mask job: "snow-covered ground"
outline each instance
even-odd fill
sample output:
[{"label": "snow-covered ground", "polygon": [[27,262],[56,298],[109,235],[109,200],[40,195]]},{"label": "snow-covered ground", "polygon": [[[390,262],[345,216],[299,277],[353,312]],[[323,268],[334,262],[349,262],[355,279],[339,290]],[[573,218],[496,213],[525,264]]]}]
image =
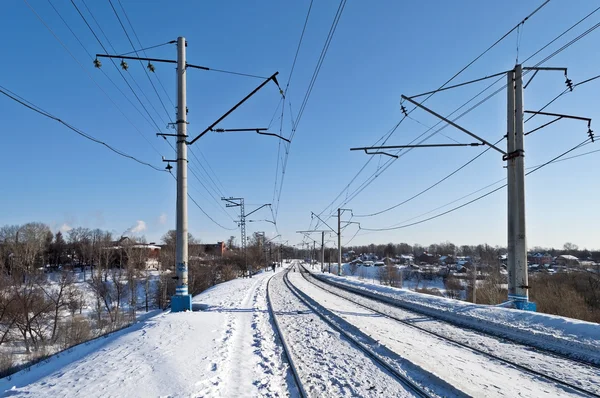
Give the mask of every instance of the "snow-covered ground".
[{"label": "snow-covered ground", "polygon": [[[418,329],[381,316],[377,313],[352,303],[357,302],[415,325],[460,342],[469,347],[474,347],[555,378],[600,394],[600,375],[595,368],[532,350],[530,348],[505,341],[424,317],[372,300],[341,291],[323,283],[316,281],[316,285],[297,275],[290,275],[290,280],[304,292],[334,315],[355,326],[367,335],[413,364],[450,383],[458,389],[471,396],[536,396],[549,394],[557,396],[573,391],[569,388],[563,389],[552,381],[543,379],[536,375],[526,373],[499,360],[485,356],[480,353],[425,333]],[[352,302],[328,293],[331,289],[349,298]]]},{"label": "snow-covered ground", "polygon": [[[74,289],[73,295],[79,302],[78,308],[72,312],[77,319],[96,319],[98,309],[96,304],[100,303],[100,311],[106,316],[106,309],[102,300],[98,301],[98,297],[91,284],[91,274],[88,268],[85,273],[78,270],[69,273],[73,278],[70,288]],[[12,366],[25,366],[41,354],[53,354],[60,351],[64,348],[59,341],[53,344],[48,341],[48,336],[42,351],[27,353],[20,332],[13,327],[10,333],[11,340],[0,345],[0,353],[11,357]],[[152,313],[155,308],[155,292],[159,275],[159,271],[149,271],[143,276],[148,278],[147,292],[143,280],[137,280],[136,293],[137,300],[136,311],[136,319],[145,319],[147,315],[145,308],[145,300],[149,301],[149,312]],[[60,280],[63,275],[59,272],[52,272],[47,274],[47,281],[43,284],[44,290],[49,293],[57,291],[60,286]],[[73,318],[68,306],[62,305],[59,315],[59,322],[70,322]],[[124,297],[119,304],[119,309],[129,315],[131,307],[130,297]],[[110,332],[110,329],[91,329],[89,338]],[[111,288],[114,284],[111,274],[107,282]],[[121,275],[121,285],[126,285],[126,277]],[[123,319],[123,323],[129,323],[128,319]],[[128,287],[124,293],[129,294]],[[114,325],[118,328],[122,325]]]},{"label": "snow-covered ground", "polygon": [[314,274],[318,277],[323,278],[351,289],[401,303],[403,306],[450,321],[508,337],[544,348],[550,349],[595,363],[600,364],[600,328],[599,324],[553,315],[523,311],[495,306],[476,305],[466,302],[412,292],[408,290],[395,288],[349,278],[326,274]]},{"label": "snow-covered ground", "polygon": [[272,281],[271,292],[274,310],[283,333],[290,348],[290,352],[308,396],[315,397],[379,397],[382,393],[386,396],[403,397],[412,396],[411,392],[398,382],[386,371],[350,342],[340,336],[338,332],[320,319],[312,310],[295,297],[284,284],[282,278],[278,276]]},{"label": "snow-covered ground", "polygon": [[266,282],[273,273],[262,273],[251,279],[237,279],[214,287],[193,298],[194,308],[203,310],[186,313],[162,313],[108,337],[95,340],[34,366],[28,371],[22,371],[0,381],[0,392],[3,396],[68,397],[151,397],[163,396],[178,397],[201,396],[289,396],[287,364],[282,360],[282,349],[275,341],[264,299]]},{"label": "snow-covered ground", "polygon": [[[401,324],[325,291],[303,279],[298,272],[290,272],[290,281],[309,302],[309,307],[293,295],[283,282],[284,268],[274,272],[264,272],[250,279],[236,279],[214,287],[193,298],[194,311],[185,313],[155,312],[129,328],[75,347],[26,370],[0,380],[0,396],[62,397],[297,397],[299,392],[267,306],[267,285],[276,315],[290,349],[292,360],[310,396],[320,397],[341,396],[410,396],[412,392],[393,377],[391,373],[361,351],[337,330],[314,313],[314,308],[363,345],[372,348],[373,353],[392,368],[438,396],[565,396],[575,392],[522,371],[515,367]],[[576,339],[600,353],[600,326],[558,317],[464,303],[346,278],[326,275],[329,280],[451,316],[467,319],[484,326],[493,323],[508,328],[513,321],[535,340],[566,341],[563,348],[577,349]],[[505,356],[516,362],[526,362],[535,369],[600,394],[600,373],[597,369],[578,365],[492,337],[463,329],[379,303],[380,309],[421,326]]]}]

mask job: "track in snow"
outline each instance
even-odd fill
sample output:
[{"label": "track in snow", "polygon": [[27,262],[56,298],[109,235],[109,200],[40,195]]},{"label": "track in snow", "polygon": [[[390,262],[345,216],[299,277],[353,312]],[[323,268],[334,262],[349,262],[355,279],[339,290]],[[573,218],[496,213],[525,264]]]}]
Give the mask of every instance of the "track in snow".
[{"label": "track in snow", "polygon": [[[600,397],[600,372],[598,366],[578,361],[558,355],[552,352],[544,352],[537,348],[529,347],[522,344],[510,342],[511,348],[523,351],[520,359],[536,359],[541,362],[545,361],[554,365],[554,369],[559,368],[563,371],[572,375],[575,374],[579,379],[574,380],[581,385],[576,385],[569,381],[560,372],[552,374],[545,373],[528,366],[525,361],[518,362],[512,359],[507,358],[511,353],[507,353],[505,349],[497,350],[500,354],[495,354],[482,343],[483,349],[467,343],[467,337],[477,334],[482,337],[493,340],[502,348],[506,348],[507,343],[502,339],[472,331],[429,316],[424,319],[423,314],[401,308],[401,312],[408,314],[410,316],[402,318],[396,314],[397,308],[392,311],[373,304],[382,304],[388,307],[394,304],[384,300],[378,300],[374,297],[362,295],[357,292],[347,290],[319,278],[315,278],[305,267],[301,274],[305,280],[317,287],[329,293],[402,324],[477,353],[501,362],[537,377],[561,385],[578,393],[588,396]],[[442,333],[413,323],[416,315],[421,323],[428,320],[435,321],[436,325],[442,324],[448,332],[448,326],[463,333]],[[450,334],[458,335],[458,338],[451,338]],[[558,361],[560,366],[556,366]]]},{"label": "track in snow", "polygon": [[[365,336],[358,337],[332,322],[289,283],[286,273],[281,279],[278,294],[280,303],[274,303],[272,285],[267,286],[269,306],[297,383],[301,396],[382,396],[419,396],[423,397],[446,396],[463,396],[465,395],[442,380],[396,356],[392,353],[387,353],[374,341]],[[330,380],[325,378],[330,375]]]}]

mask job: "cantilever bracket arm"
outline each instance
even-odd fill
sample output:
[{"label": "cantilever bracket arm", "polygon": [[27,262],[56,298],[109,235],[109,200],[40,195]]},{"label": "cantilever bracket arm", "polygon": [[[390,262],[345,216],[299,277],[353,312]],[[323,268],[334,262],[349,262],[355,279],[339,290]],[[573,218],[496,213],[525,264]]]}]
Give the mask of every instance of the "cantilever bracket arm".
[{"label": "cantilever bracket arm", "polygon": [[245,217],[247,217],[259,210],[267,206],[271,206],[271,204],[264,204],[261,206],[249,213],[245,214]]},{"label": "cantilever bracket arm", "polygon": [[393,149],[420,148],[443,147],[474,147],[478,146],[485,145],[484,143],[463,143],[465,144],[457,143],[452,144],[423,144],[411,145],[413,144],[405,145],[376,146],[368,147],[364,147],[350,148],[351,151],[364,150],[366,154],[372,155],[375,154],[384,154],[390,156],[396,156],[383,152],[372,152],[370,153],[366,151],[372,150]]},{"label": "cantilever bracket arm", "polygon": [[539,115],[550,116],[564,118],[579,120],[586,121],[590,124],[592,119],[590,118],[571,115],[545,112],[537,111],[531,111],[525,110],[524,113]]},{"label": "cantilever bracket arm", "polygon": [[370,155],[384,155],[398,159],[398,155],[391,154],[387,152],[382,151],[368,152],[368,150],[369,149],[365,148],[364,149],[365,154]]},{"label": "cantilever bracket arm", "polygon": [[506,155],[506,152],[498,148],[498,147],[484,139],[472,133],[466,129],[446,118],[424,106],[410,98],[404,95],[400,96],[406,100],[410,102],[414,105],[422,109],[435,116],[456,128],[464,132],[470,136],[487,145],[494,149],[501,154]]},{"label": "cantilever bracket arm", "polygon": [[268,128],[251,128],[229,129],[222,129],[219,128],[215,129],[211,129],[210,131],[221,133],[228,132],[256,132],[257,134],[264,135],[273,136],[285,141],[289,143],[291,143],[292,142],[288,139],[278,134],[267,132]]},{"label": "cantilever bracket arm", "polygon": [[311,211],[311,220],[313,217],[317,217],[318,221],[319,220],[330,229],[333,233],[337,235],[338,234],[337,231],[336,231],[323,220],[318,215]]},{"label": "cantilever bracket arm", "polygon": [[262,132],[258,130],[256,130],[256,133],[263,135],[273,136],[285,141],[289,143],[291,143],[292,142],[288,139],[280,135],[274,133]]},{"label": "cantilever bracket arm", "polygon": [[255,94],[262,88],[271,80],[279,87],[279,84],[276,77],[279,72],[275,72],[273,75],[268,78],[251,92],[228,111],[208,127],[190,142],[185,142],[189,145],[191,145],[204,135],[209,131],[213,129],[216,125],[228,116],[247,100]]},{"label": "cantilever bracket arm", "polygon": [[555,117],[556,118],[524,134],[526,136],[532,133],[542,129],[547,126],[556,122],[564,118],[571,119],[587,121],[588,129],[592,128],[591,127],[591,123],[592,119],[590,118],[583,117],[564,114],[551,113],[547,112],[535,111],[529,111],[525,110],[524,113],[536,115],[540,115],[549,116]]}]

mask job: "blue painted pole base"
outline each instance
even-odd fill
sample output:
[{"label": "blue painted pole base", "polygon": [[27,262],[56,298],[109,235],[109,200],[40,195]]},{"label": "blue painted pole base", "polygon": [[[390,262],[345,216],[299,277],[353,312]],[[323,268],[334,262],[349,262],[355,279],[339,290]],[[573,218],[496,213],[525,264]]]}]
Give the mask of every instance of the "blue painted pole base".
[{"label": "blue painted pole base", "polygon": [[175,312],[192,311],[192,295],[174,295],[171,299],[171,312]]},{"label": "blue painted pole base", "polygon": [[528,299],[526,296],[516,295],[508,295],[508,301],[499,305],[505,307],[510,307],[526,311],[536,312],[537,308],[536,303],[528,301]]}]

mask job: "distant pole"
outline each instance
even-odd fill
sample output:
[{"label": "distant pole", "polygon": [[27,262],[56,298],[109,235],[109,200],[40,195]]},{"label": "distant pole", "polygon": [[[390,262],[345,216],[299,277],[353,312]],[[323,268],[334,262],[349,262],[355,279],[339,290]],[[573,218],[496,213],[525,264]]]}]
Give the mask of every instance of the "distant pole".
[{"label": "distant pole", "polygon": [[324,253],[325,249],[324,242],[324,231],[322,231],[322,239],[321,256],[321,272],[324,272]]},{"label": "distant pole", "polygon": [[314,263],[316,260],[316,241],[313,241],[312,257],[311,264],[311,269],[315,268],[314,267]]},{"label": "distant pole", "polygon": [[524,132],[523,109],[523,94],[522,65],[518,64],[515,68],[515,141],[516,163],[516,181],[517,215],[515,243],[515,293],[523,303],[528,303],[528,280],[527,257],[526,230],[525,197],[525,180],[524,157]]},{"label": "distant pole", "polygon": [[341,240],[341,210],[342,209],[338,208],[338,257],[338,276],[341,276],[341,259],[342,255]]},{"label": "distant pole", "polygon": [[474,261],[472,262],[473,268],[473,285],[472,289],[473,299],[472,298],[473,304],[476,304],[476,299],[477,285],[476,287],[477,281],[477,268],[475,263]]},{"label": "distant pole", "polygon": [[178,37],[177,42],[177,83],[178,87],[177,94],[177,118],[176,122],[177,126],[177,194],[176,217],[176,272],[177,278],[176,293],[172,300],[172,312],[188,311],[191,310],[191,297],[188,291],[188,225],[187,202],[187,146],[186,142],[187,134],[186,76],[186,42],[184,37]]}]

